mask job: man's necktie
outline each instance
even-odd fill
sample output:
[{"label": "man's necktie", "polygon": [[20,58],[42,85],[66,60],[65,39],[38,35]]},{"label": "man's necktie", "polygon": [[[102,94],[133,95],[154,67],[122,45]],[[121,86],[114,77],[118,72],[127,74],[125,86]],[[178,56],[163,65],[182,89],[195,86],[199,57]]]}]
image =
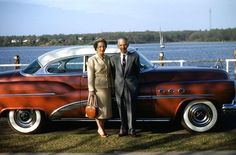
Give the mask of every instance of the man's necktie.
[{"label": "man's necktie", "polygon": [[124,74],[126,63],[126,61],[125,56],[127,55],[123,55],[122,64],[122,70]]}]

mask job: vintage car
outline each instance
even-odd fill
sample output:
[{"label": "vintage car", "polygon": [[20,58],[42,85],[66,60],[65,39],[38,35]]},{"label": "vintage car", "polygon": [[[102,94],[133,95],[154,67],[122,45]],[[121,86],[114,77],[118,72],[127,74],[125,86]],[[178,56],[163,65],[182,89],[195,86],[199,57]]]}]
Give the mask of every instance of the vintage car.
[{"label": "vintage car", "polygon": [[[96,52],[92,48],[70,47],[51,51],[40,56],[23,70],[17,70],[4,72],[0,73],[0,117],[7,117],[10,127],[17,132],[27,134],[40,132],[43,128],[46,121],[63,120],[79,120],[84,121],[89,119],[85,117],[85,108],[88,96],[86,65],[88,58]],[[235,93],[234,81],[229,78],[227,72],[219,69],[191,67],[156,67],[139,52],[131,49],[129,50],[133,52],[137,52],[140,56],[140,63],[141,71],[139,79],[139,91],[136,115],[138,121],[175,121],[181,123],[188,131],[197,132],[205,132],[214,128],[224,111],[236,110],[234,101]],[[119,121],[119,117],[114,97],[113,102],[113,118],[109,121]],[[116,48],[108,48],[105,53],[109,55],[120,54]]]}]

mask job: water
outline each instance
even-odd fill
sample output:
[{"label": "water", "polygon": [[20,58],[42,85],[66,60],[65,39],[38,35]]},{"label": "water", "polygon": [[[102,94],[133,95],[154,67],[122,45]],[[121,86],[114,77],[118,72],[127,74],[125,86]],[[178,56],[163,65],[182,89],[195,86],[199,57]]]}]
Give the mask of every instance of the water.
[{"label": "water", "polygon": [[[166,60],[176,60],[180,59],[189,60],[203,60],[216,59],[220,59],[233,58],[234,57],[233,53],[236,48],[236,42],[199,42],[194,42],[192,43],[167,43],[163,51],[165,55]],[[136,47],[146,55],[150,60],[158,59],[159,55],[160,49],[158,44],[144,44],[144,47],[142,44],[138,44],[134,46]]]},{"label": "water", "polygon": [[[196,62],[189,62],[184,65],[190,65],[199,66],[210,67],[214,66],[215,62],[197,62],[200,61],[211,60],[215,61],[218,59],[234,59],[234,50],[236,50],[236,42],[190,42],[192,43],[186,42],[181,42],[179,43],[166,43],[164,49],[163,49],[165,60],[181,60],[198,61]],[[55,49],[61,48],[67,46],[49,46],[45,47],[0,47],[0,64],[13,64],[14,62],[13,56],[18,55],[21,57],[20,61],[21,64],[28,64],[42,54]],[[155,43],[150,44],[131,44],[130,47],[137,48],[139,52],[143,53],[148,59],[153,60],[158,60],[159,58],[160,49],[159,44]],[[233,67],[234,63],[232,62],[230,65],[230,74],[233,74]],[[5,68],[1,67],[0,71],[6,70],[13,69],[13,67],[9,67]],[[223,61],[221,68],[225,69],[225,64]],[[114,45],[108,45],[111,47],[117,47]],[[92,47],[90,46],[83,46],[86,47]],[[178,65],[177,63],[173,65]]]}]

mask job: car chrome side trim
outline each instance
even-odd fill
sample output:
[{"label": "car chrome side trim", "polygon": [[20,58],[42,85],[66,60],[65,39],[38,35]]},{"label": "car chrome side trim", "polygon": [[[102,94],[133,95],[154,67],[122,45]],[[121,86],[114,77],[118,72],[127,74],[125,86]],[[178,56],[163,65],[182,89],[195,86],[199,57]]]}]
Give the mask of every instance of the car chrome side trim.
[{"label": "car chrome side trim", "polygon": [[20,96],[52,96],[56,94],[54,93],[33,93],[25,94],[21,93],[23,94],[0,94],[0,97],[5,97],[5,96],[9,97]]},{"label": "car chrome side trim", "polygon": [[[214,95],[212,94],[188,94],[184,95],[168,95],[152,96],[138,96],[138,99],[153,99],[168,98],[179,98],[194,97],[210,97]],[[56,94],[54,93],[31,93],[27,94],[0,94],[0,97],[5,96],[9,96],[7,97],[12,96],[52,96]]]},{"label": "car chrome side trim", "polygon": [[138,96],[138,99],[142,100],[149,99],[155,99],[170,98],[184,98],[195,97],[193,98],[198,97],[211,97],[215,95],[212,94],[186,94],[182,95],[165,95],[151,96]]},{"label": "car chrome side trim", "polygon": [[[80,100],[82,101],[73,102],[62,106],[54,110],[51,114],[49,118],[52,120],[59,119],[63,112],[72,110],[78,108],[82,107],[80,106],[85,106],[87,104],[87,100]],[[138,96],[138,99],[141,100],[160,99],[165,98],[179,98],[196,97],[207,97],[214,96],[211,94],[187,94],[185,95],[168,95],[152,96]],[[145,121],[145,119],[141,119],[140,121]],[[154,119],[150,119],[155,121],[157,121]],[[162,120],[162,121],[166,121],[165,120]],[[160,120],[156,120],[159,121],[161,121]],[[170,120],[166,120],[167,121],[169,121]],[[112,120],[115,121],[117,120]],[[138,119],[137,121],[139,121]],[[150,121],[149,119],[148,121]]]},{"label": "car chrome side trim", "polygon": [[[171,118],[147,118],[149,119],[145,118],[138,118],[137,117],[136,122],[170,122],[171,120]],[[55,121],[78,121],[82,122],[86,121],[84,122],[91,121],[95,121],[95,119],[81,118],[59,118],[61,119],[52,120]],[[116,118],[118,119],[114,118],[109,119],[106,121],[110,122],[120,122],[120,119]]]},{"label": "car chrome side trim", "polygon": [[50,118],[51,119],[56,119],[60,118],[61,114],[66,111],[72,110],[76,108],[78,108],[87,104],[87,100],[80,100],[82,101],[73,102],[60,107],[56,109],[51,113]]}]

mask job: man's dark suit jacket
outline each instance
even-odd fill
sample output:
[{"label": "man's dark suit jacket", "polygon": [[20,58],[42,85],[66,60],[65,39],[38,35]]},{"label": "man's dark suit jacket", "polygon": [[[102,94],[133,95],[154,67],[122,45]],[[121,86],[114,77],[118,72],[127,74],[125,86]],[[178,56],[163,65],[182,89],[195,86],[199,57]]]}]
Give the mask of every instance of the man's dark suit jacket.
[{"label": "man's dark suit jacket", "polygon": [[132,51],[127,51],[126,55],[127,54],[128,55],[124,73],[122,71],[122,66],[121,61],[120,54],[115,55],[111,57],[111,61],[113,76],[115,80],[115,91],[116,97],[121,97],[123,92],[123,89],[127,86],[130,91],[130,92],[132,95],[132,97],[136,97],[137,96],[138,82],[138,76],[140,71],[140,67],[139,56],[136,52]]}]

